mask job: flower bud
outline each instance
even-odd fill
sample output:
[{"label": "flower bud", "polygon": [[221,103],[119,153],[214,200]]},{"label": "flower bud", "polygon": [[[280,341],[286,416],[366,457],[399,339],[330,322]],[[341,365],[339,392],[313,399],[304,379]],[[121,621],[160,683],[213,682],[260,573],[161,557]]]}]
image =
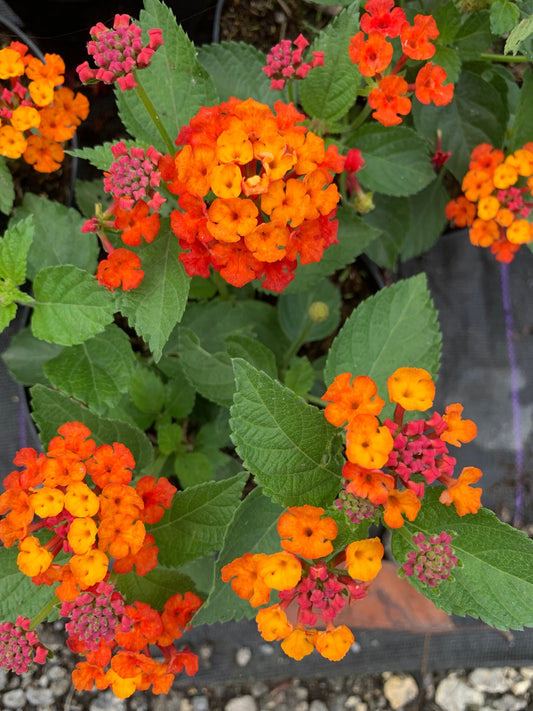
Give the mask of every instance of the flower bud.
[{"label": "flower bud", "polygon": [[329,308],[327,304],[321,301],[317,301],[312,303],[309,307],[308,312],[309,318],[315,323],[320,323],[326,321],[329,316],[330,312]]}]

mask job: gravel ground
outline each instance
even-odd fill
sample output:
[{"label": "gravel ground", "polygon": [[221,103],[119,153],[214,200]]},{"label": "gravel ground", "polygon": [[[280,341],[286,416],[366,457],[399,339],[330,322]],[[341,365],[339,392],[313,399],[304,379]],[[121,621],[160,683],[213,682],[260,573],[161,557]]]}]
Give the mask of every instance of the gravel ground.
[{"label": "gravel ground", "polygon": [[[19,676],[0,670],[0,710],[50,711],[375,711],[517,711],[533,709],[533,667],[502,667],[432,672],[424,675],[385,672],[376,674],[310,679],[291,678],[270,683],[260,680],[245,684],[236,679],[223,683],[195,686],[193,677],[190,685],[172,689],[168,695],[155,696],[148,692],[137,692],[127,700],[119,700],[109,691],[78,692],[73,687],[70,674],[78,658],[65,647],[61,621],[42,627],[40,638],[55,654],[44,666],[35,665],[26,675]],[[241,648],[237,652],[236,667],[245,668],[250,659],[249,649]],[[216,659],[209,660],[209,649],[193,650],[200,654],[200,664],[216,663]]]}]

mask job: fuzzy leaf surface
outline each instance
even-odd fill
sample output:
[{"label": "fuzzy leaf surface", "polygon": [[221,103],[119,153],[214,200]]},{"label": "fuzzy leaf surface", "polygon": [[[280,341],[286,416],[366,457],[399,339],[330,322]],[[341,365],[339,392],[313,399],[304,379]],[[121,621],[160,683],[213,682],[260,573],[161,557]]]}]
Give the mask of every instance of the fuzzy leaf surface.
[{"label": "fuzzy leaf surface", "polygon": [[318,36],[311,46],[310,51],[324,51],[324,66],[311,69],[300,85],[300,100],[305,112],[313,118],[319,118],[329,122],[336,121],[345,116],[355,101],[361,80],[361,76],[356,65],[351,61],[348,50],[351,38],[359,30],[359,10],[358,3],[354,3],[349,7],[343,10]]},{"label": "fuzzy leaf surface", "polygon": [[280,540],[277,531],[277,521],[283,511],[282,507],[265,497],[260,487],[256,487],[240,504],[227,530],[222,548],[215,565],[214,583],[207,599],[194,618],[193,625],[208,624],[254,617],[258,610],[241,598],[232,590],[230,582],[224,583],[221,578],[222,567],[248,552],[270,554],[280,550]]},{"label": "fuzzy leaf surface", "polygon": [[32,215],[27,217],[7,229],[0,241],[0,278],[5,280],[16,286],[23,284],[26,278],[27,260],[28,253],[34,237],[34,224]]},{"label": "fuzzy leaf surface", "polygon": [[263,488],[266,495],[276,502],[288,506],[305,505],[328,506],[339,491],[342,465],[342,444],[338,429],[331,426],[326,420],[322,411],[306,403],[293,392],[243,360],[234,359],[236,389],[231,414],[232,439],[246,469],[252,472],[256,480]]},{"label": "fuzzy leaf surface", "polygon": [[38,614],[55,596],[53,587],[44,585],[36,586],[31,579],[20,571],[17,565],[17,558],[19,551],[17,546],[6,548],[2,546],[0,550],[0,565],[2,572],[0,579],[0,620],[14,623],[20,614],[31,618]]},{"label": "fuzzy leaf surface", "polygon": [[189,577],[172,568],[167,568],[158,564],[158,566],[143,576],[138,575],[135,571],[122,575],[118,575],[116,579],[116,587],[122,593],[129,604],[139,601],[150,604],[152,608],[161,611],[169,598],[178,593],[183,594],[188,591],[194,591],[194,583]]},{"label": "fuzzy leaf surface", "polygon": [[381,394],[386,394],[386,380],[397,368],[406,366],[425,368],[436,378],[440,363],[441,342],[442,338],[437,319],[437,315],[427,286],[426,275],[420,274],[395,284],[366,299],[354,310],[335,339],[329,351],[324,375],[328,386],[338,374],[349,372],[355,375],[366,375],[375,381]]},{"label": "fuzzy leaf surface", "polygon": [[442,531],[453,532],[451,547],[464,566],[453,569],[454,581],[445,581],[436,589],[423,586],[413,576],[408,580],[437,606],[449,614],[469,615],[499,629],[521,629],[525,626],[533,626],[533,541],[528,539],[526,534],[498,520],[494,513],[483,508],[476,514],[470,514],[460,517],[456,514],[454,506],[446,507],[437,500],[443,487],[433,487],[426,491],[421,510],[414,522],[406,522],[404,527],[393,532],[392,539],[393,554],[400,564],[404,562],[411,547],[408,534],[424,533],[427,538]]},{"label": "fuzzy leaf surface", "polygon": [[[146,0],[145,9],[140,12],[140,25],[145,30],[156,28],[162,29],[164,44],[158,48],[152,58],[150,65],[139,72],[139,79],[165,128],[171,141],[175,141],[181,127],[189,122],[202,106],[210,106],[218,102],[218,97],[211,78],[197,59],[195,47],[181,27],[177,25],[175,17],[169,8],[158,0]],[[118,88],[115,93],[120,117],[125,127],[131,135],[165,153],[169,152],[169,148],[164,141],[135,90],[121,92]]]},{"label": "fuzzy leaf surface", "polygon": [[176,493],[170,508],[159,522],[149,527],[149,532],[153,534],[159,550],[158,559],[162,565],[175,568],[188,561],[205,556],[220,549],[228,526],[232,519],[240,501],[241,493],[247,477],[247,473],[241,473],[231,478],[218,482],[207,482]]},{"label": "fuzzy leaf surface", "polygon": [[50,441],[57,433],[57,429],[63,424],[70,421],[78,421],[83,423],[91,430],[91,434],[97,445],[119,442],[125,445],[132,453],[136,463],[136,473],[148,473],[153,460],[153,448],[147,436],[139,429],[127,423],[100,417],[83,405],[64,394],[42,385],[36,385],[31,390],[32,416],[39,430],[42,443],[46,448]]},{"label": "fuzzy leaf surface", "polygon": [[530,67],[524,74],[522,78],[522,85],[520,89],[519,97],[512,129],[510,150],[513,151],[523,147],[526,142],[533,141],[533,123],[530,118],[533,114],[533,73]]},{"label": "fuzzy leaf surface", "polygon": [[14,182],[6,161],[3,157],[0,157],[0,212],[5,215],[9,215],[13,206],[15,195]]}]

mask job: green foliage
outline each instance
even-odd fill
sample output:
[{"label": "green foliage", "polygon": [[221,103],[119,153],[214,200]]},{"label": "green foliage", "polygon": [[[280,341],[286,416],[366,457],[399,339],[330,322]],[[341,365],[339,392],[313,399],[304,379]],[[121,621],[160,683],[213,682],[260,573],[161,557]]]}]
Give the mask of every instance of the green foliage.
[{"label": "green foliage", "polygon": [[84,342],[103,330],[113,319],[114,305],[108,291],[97,283],[96,279],[83,270],[73,266],[50,266],[40,271],[34,281],[35,305],[32,320],[32,331],[37,338],[62,345],[76,345]]},{"label": "green foliage", "polygon": [[377,123],[371,123],[360,128],[353,137],[353,142],[361,151],[365,164],[357,175],[362,186],[368,190],[394,196],[408,196],[418,192],[429,184],[434,178],[434,172],[430,161],[427,143],[411,129],[404,126],[391,127],[387,128]]},{"label": "green foliage", "polygon": [[[339,291],[329,280],[323,280],[310,289],[291,294],[281,294],[278,303],[279,318],[281,327],[291,342],[298,343],[316,341],[327,337],[339,326],[340,320],[341,299]],[[324,320],[319,322],[313,322],[309,313],[310,306],[317,301],[326,305],[328,314]]]},{"label": "green foliage", "polygon": [[116,326],[111,324],[101,333],[79,345],[63,349],[61,353],[44,364],[44,372],[51,384],[59,390],[85,403],[97,414],[106,414],[109,407],[118,403],[122,394],[127,391],[134,373],[135,359],[128,336]]},{"label": "green foliage", "polygon": [[513,151],[523,147],[525,143],[533,140],[533,123],[530,118],[533,114],[533,74],[530,67],[523,75],[519,98],[512,128],[510,150]]},{"label": "green foliage", "polygon": [[91,218],[95,213],[95,205],[100,204],[106,207],[111,203],[111,196],[104,191],[102,179],[92,180],[93,181],[77,180],[75,190],[76,202],[82,214],[87,218]]},{"label": "green foliage", "polygon": [[198,60],[209,74],[214,82],[220,101],[226,102],[231,96],[243,100],[250,98],[273,107],[276,101],[287,101],[287,91],[274,91],[270,89],[270,80],[262,70],[266,63],[266,55],[261,51],[250,45],[240,42],[223,42],[219,44],[204,45],[198,49]]},{"label": "green foliage", "polygon": [[[140,24],[143,29],[160,28],[163,34],[164,44],[157,49],[149,66],[143,69],[138,75],[137,81],[141,82],[161,121],[171,141],[177,137],[181,127],[189,122],[202,106],[209,106],[217,103],[218,97],[212,80],[198,60],[194,46],[181,27],[177,25],[173,14],[169,8],[158,0],[146,0],[144,9],[140,15]],[[162,138],[143,103],[136,92],[116,89],[116,98],[120,116],[124,125],[131,135],[165,153],[169,152],[170,148]]]},{"label": "green foliage", "polygon": [[285,289],[283,293],[287,294],[306,290],[315,284],[336,271],[354,262],[355,260],[379,234],[378,230],[364,221],[351,207],[340,206],[337,210],[336,217],[338,224],[338,243],[327,248],[319,262],[303,265],[299,265],[295,273],[295,277]]},{"label": "green foliage", "polygon": [[13,206],[15,195],[15,191],[13,178],[7,166],[6,161],[3,157],[0,157],[0,212],[6,215],[9,215]]},{"label": "green foliage", "polygon": [[408,552],[412,547],[411,536],[422,531],[427,537],[445,531],[452,534],[452,549],[463,565],[453,570],[454,581],[446,581],[437,588],[424,587],[412,576],[408,580],[437,606],[449,614],[470,615],[500,629],[518,629],[533,625],[533,542],[523,533],[499,521],[493,512],[483,509],[477,513],[459,517],[453,506],[447,507],[438,502],[441,486],[426,491],[422,508],[413,524],[408,522],[400,529],[393,532],[392,549],[395,557],[401,564],[406,560]]},{"label": "green foliage", "polygon": [[510,33],[506,41],[504,50],[506,54],[512,53],[515,56],[519,51],[523,51],[526,40],[530,39],[533,34],[533,15],[523,19]]},{"label": "green foliage", "polygon": [[172,568],[168,568],[159,564],[156,568],[141,576],[134,572],[123,575],[117,575],[116,586],[128,601],[134,601],[145,602],[157,610],[162,610],[167,600],[175,594],[179,593],[183,594],[188,591],[194,591],[194,583],[189,577]]},{"label": "green foliage", "polygon": [[30,386],[39,383],[46,385],[51,384],[44,372],[44,365],[59,354],[62,350],[61,346],[43,341],[34,337],[29,326],[14,334],[9,346],[2,354],[2,359],[9,369],[14,378],[26,386]]},{"label": "green foliage", "polygon": [[330,348],[325,369],[326,385],[330,384],[337,375],[347,372],[357,375],[366,375],[374,379],[381,394],[386,393],[386,380],[397,368],[406,366],[425,368],[436,378],[439,369],[441,345],[441,335],[437,320],[437,314],[427,287],[425,274],[421,274],[399,282],[367,299],[358,306],[347,320]]},{"label": "green foliage", "polygon": [[236,359],[234,363],[236,390],[231,415],[232,438],[244,465],[272,500],[287,506],[308,504],[318,506],[329,505],[339,490],[342,465],[342,444],[338,429],[332,427],[326,420],[322,411],[306,403],[294,393],[244,361]]},{"label": "green foliage", "polygon": [[[97,169],[103,171],[108,171],[114,159],[111,149],[114,144],[115,146],[118,141],[108,141],[96,147],[88,147],[75,149],[68,151],[69,155],[86,160]],[[128,149],[134,146],[147,148],[150,142],[144,143],[140,140],[132,139],[128,139],[122,141]]]},{"label": "green foliage", "polygon": [[10,548],[0,547],[0,564],[2,572],[0,579],[0,620],[14,623],[20,614],[30,618],[36,615],[56,597],[52,587],[44,585],[36,586],[31,579],[20,571],[17,565],[18,548],[15,546]]},{"label": "green foliage", "polygon": [[468,167],[471,152],[475,146],[485,142],[498,147],[502,145],[509,115],[508,107],[500,92],[478,74],[464,70],[455,88],[453,101],[448,106],[438,107],[414,102],[412,112],[416,129],[432,142],[436,140],[437,130],[442,131],[443,150],[449,150],[452,154],[446,166],[460,182]]},{"label": "green foliage", "polygon": [[356,65],[352,63],[348,51],[350,39],[359,30],[359,8],[357,3],[353,3],[337,16],[317,38],[310,49],[324,52],[324,66],[313,68],[301,82],[299,96],[305,112],[312,118],[318,118],[330,122],[336,121],[346,115],[356,99],[359,86],[361,82],[361,76]]},{"label": "green foliage", "polygon": [[296,357],[291,360],[290,365],[284,377],[284,384],[298,395],[303,396],[310,391],[314,383],[315,375],[312,365],[307,357]]},{"label": "green foliage", "polygon": [[12,226],[16,222],[31,215],[34,221],[34,239],[28,255],[28,277],[34,280],[39,271],[45,267],[59,265],[72,265],[92,273],[96,270],[99,246],[94,234],[81,234],[81,228],[84,222],[80,214],[75,210],[33,194],[26,192],[21,206],[17,211],[11,222]]},{"label": "green foliage", "polygon": [[47,447],[49,442],[57,433],[57,429],[66,422],[73,421],[80,421],[89,428],[97,445],[119,442],[129,448],[133,455],[136,463],[136,472],[145,474],[149,472],[153,459],[153,448],[147,436],[139,429],[127,423],[100,417],[82,404],[55,390],[39,384],[30,389],[31,396],[32,416],[38,428],[43,445]]},{"label": "green foliage", "polygon": [[119,298],[120,310],[128,319],[130,324],[149,346],[157,363],[161,357],[163,349],[175,325],[180,321],[186,306],[190,279],[187,275],[179,259],[180,248],[177,239],[170,229],[168,221],[162,221],[160,232],[151,244],[140,246],[136,251],[140,258],[145,275],[139,287],[123,293]]},{"label": "green foliage", "polygon": [[497,35],[503,35],[511,31],[519,21],[520,17],[520,10],[517,4],[508,0],[493,0],[490,9],[490,23],[491,31]]},{"label": "green foliage", "polygon": [[260,487],[256,487],[240,504],[227,530],[221,551],[217,559],[213,585],[208,597],[204,604],[194,617],[193,625],[210,624],[218,621],[223,622],[256,616],[256,610],[252,608],[248,600],[243,600],[234,593],[229,583],[224,583],[221,578],[221,568],[246,553],[273,553],[280,550],[280,540],[277,531],[277,522],[284,509],[264,496]]},{"label": "green foliage", "polygon": [[244,472],[224,481],[204,483],[176,493],[171,507],[157,524],[148,527],[150,532],[154,535],[159,551],[158,559],[161,564],[176,568],[184,563],[214,552],[220,549],[227,528],[239,504],[242,490],[247,477]]},{"label": "green foliage", "polygon": [[26,278],[27,262],[28,253],[34,238],[34,221],[32,216],[29,216],[7,230],[0,242],[0,279],[10,283],[14,286],[18,286],[23,284]]}]

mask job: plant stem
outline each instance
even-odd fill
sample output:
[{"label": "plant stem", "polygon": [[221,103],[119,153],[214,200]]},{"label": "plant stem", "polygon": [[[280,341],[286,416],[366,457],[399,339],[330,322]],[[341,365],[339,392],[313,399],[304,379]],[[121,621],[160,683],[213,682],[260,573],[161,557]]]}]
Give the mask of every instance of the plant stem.
[{"label": "plant stem", "polygon": [[478,56],[482,59],[498,62],[509,63],[521,63],[530,62],[529,58],[522,56],[515,56],[498,54],[486,53],[482,53]]},{"label": "plant stem", "polygon": [[40,611],[32,620],[29,629],[31,631],[35,629],[40,623],[46,619],[46,618],[57,604],[58,604],[59,600],[55,595]]},{"label": "plant stem", "polygon": [[230,296],[227,284],[221,275],[217,272],[213,270],[211,278],[219,293],[220,297],[224,300],[229,300]]},{"label": "plant stem", "polygon": [[363,108],[355,118],[353,122],[351,123],[350,128],[351,131],[355,131],[366,119],[370,114],[372,110],[370,106],[367,102]]},{"label": "plant stem", "polygon": [[298,351],[303,344],[310,333],[315,323],[309,319],[308,323],[302,330],[295,340],[291,345],[285,355],[283,359],[283,369],[286,369],[289,365],[292,358]]},{"label": "plant stem", "polygon": [[139,79],[139,73],[134,71],[134,77],[137,84],[135,90],[139,98],[142,102],[145,108],[157,129],[170,154],[175,154],[176,148],[169,136],[154,106]]},{"label": "plant stem", "polygon": [[304,397],[308,402],[324,408],[325,406],[326,408],[326,403],[320,398],[309,393],[307,393]]}]

